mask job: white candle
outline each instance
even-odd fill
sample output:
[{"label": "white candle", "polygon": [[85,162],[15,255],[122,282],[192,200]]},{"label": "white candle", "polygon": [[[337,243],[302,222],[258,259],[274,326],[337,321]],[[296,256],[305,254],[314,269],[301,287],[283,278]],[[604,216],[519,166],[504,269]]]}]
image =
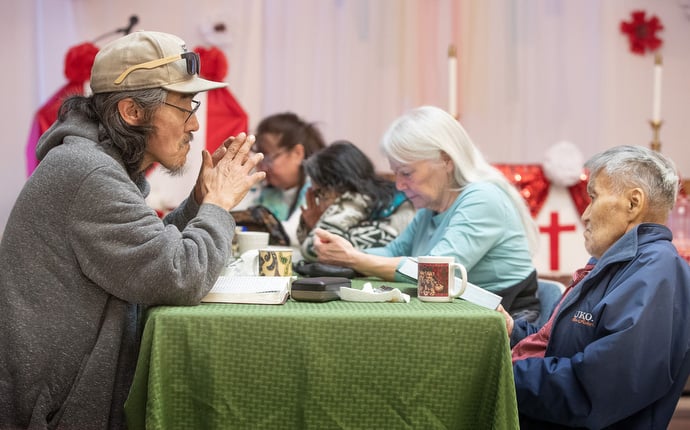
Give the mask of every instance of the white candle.
[{"label": "white candle", "polygon": [[660,54],[655,55],[654,77],[653,86],[653,102],[652,121],[658,124],[661,120],[661,116],[660,112],[661,108],[661,92],[662,70],[662,58]]},{"label": "white candle", "polygon": [[456,50],[454,45],[450,45],[448,51],[448,86],[449,92],[448,107],[448,111],[452,116],[456,118],[458,117],[457,106],[457,65]]}]

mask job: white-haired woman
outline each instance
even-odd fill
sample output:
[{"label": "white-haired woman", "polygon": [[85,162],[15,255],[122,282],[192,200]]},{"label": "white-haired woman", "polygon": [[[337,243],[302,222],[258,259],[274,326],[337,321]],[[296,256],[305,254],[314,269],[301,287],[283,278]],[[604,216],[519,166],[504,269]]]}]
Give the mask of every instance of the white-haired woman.
[{"label": "white-haired woman", "polygon": [[384,247],[357,250],[348,242],[340,237],[318,229],[314,247],[320,262],[350,267],[365,275],[379,277],[385,280],[404,280],[396,270],[406,257],[429,255],[452,256],[467,269],[470,282],[502,296],[502,306],[515,317],[532,320],[538,316],[537,279],[531,256],[538,240],[538,231],[521,196],[499,171],[486,162],[459,122],[442,109],[430,106],[423,106],[410,111],[394,121],[383,137],[383,146],[396,179],[396,187],[402,191],[418,210],[414,219],[399,237]]}]

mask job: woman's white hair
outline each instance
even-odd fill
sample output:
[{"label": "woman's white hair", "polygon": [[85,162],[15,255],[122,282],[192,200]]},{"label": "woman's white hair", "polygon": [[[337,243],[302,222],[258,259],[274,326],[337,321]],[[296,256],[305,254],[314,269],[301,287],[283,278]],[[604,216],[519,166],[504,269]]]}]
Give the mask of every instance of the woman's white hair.
[{"label": "woman's white hair", "polygon": [[441,160],[441,152],[445,152],[453,162],[455,179],[460,189],[473,182],[486,181],[496,184],[510,197],[521,218],[532,255],[537,251],[539,237],[537,227],[522,196],[500,171],[489,164],[472,141],[460,123],[451,115],[442,109],[431,106],[422,106],[412,110],[395,120],[383,136],[382,143],[383,148],[389,158],[403,164],[407,164],[422,160]]}]

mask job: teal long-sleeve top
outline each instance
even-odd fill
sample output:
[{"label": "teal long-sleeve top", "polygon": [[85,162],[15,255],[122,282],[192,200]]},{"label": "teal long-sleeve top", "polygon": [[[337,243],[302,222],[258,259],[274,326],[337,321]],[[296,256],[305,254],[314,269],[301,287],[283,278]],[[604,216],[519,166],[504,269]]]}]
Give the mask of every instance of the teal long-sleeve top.
[{"label": "teal long-sleeve top", "polygon": [[[523,280],[535,270],[529,250],[528,240],[518,212],[509,196],[498,185],[488,182],[478,182],[467,185],[448,209],[440,213],[424,208],[418,210],[413,220],[397,238],[384,247],[366,249],[364,252],[373,255],[394,257],[403,256],[413,257],[429,255],[434,256],[452,256],[467,269],[469,282],[493,292],[499,292]],[[396,272],[396,281],[407,280]]]}]

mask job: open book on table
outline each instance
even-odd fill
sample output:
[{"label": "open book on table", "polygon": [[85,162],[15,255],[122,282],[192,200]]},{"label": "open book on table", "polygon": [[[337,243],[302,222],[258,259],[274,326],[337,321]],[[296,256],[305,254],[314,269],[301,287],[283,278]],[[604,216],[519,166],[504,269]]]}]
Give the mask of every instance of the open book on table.
[{"label": "open book on table", "polygon": [[[502,297],[469,282],[467,282],[467,286],[463,294],[459,296],[461,298],[470,302],[489,309],[495,310],[501,302]],[[413,282],[417,282],[418,273],[417,260],[408,256],[397,271],[409,279]],[[455,277],[456,286],[462,282],[461,278]]]},{"label": "open book on table", "polygon": [[245,276],[220,276],[210,291],[202,300],[202,302],[215,302],[249,304],[284,304],[288,298],[290,287],[291,277]]}]

